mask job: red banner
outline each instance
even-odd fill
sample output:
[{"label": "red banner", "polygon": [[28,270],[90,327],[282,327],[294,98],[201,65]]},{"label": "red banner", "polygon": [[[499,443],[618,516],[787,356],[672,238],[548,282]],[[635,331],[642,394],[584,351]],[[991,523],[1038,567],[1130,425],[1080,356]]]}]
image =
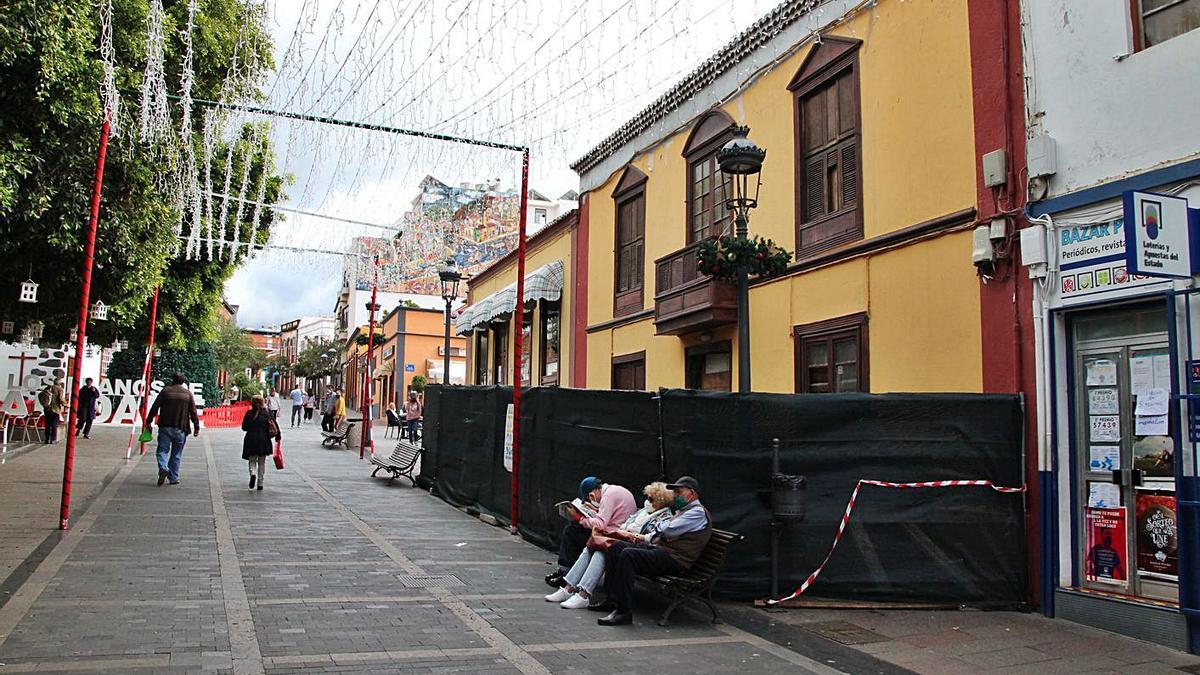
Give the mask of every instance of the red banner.
[{"label": "red banner", "polygon": [[1127,581],[1126,513],[1124,508],[1086,508],[1085,513],[1086,545],[1086,561],[1085,576],[1088,581],[1126,585]]}]

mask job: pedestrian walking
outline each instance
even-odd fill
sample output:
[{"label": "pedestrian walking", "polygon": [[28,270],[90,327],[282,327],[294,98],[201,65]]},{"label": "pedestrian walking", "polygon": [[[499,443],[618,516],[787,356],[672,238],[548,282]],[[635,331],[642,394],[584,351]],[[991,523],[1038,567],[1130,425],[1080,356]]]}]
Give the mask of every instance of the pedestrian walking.
[{"label": "pedestrian walking", "polygon": [[196,437],[200,432],[200,424],[194,398],[189,388],[185,384],[184,374],[176,372],[172,377],[172,383],[161,390],[148,412],[145,421],[145,430],[157,419],[158,427],[157,457],[159,469],[158,485],[161,486],[166,479],[172,485],[179,485],[179,471],[190,421]]},{"label": "pedestrian walking", "polygon": [[423,408],[419,400],[416,392],[410,392],[407,401],[404,406],[405,421],[407,426],[408,439],[412,443],[416,443],[418,439],[417,435],[417,431],[423,412]]},{"label": "pedestrian walking", "polygon": [[265,400],[266,408],[272,419],[277,421],[281,404],[277,391],[272,388],[269,392],[269,397]]},{"label": "pedestrian walking", "polygon": [[267,457],[273,454],[272,441],[281,439],[281,433],[276,421],[265,408],[264,398],[257,395],[251,398],[251,408],[245,413],[241,427],[245,433],[242,456],[248,463],[250,475],[249,489],[263,490]]},{"label": "pedestrian walking", "polygon": [[89,438],[94,419],[97,413],[96,407],[100,394],[99,390],[94,386],[92,378],[85,378],[85,385],[81,387],[77,398],[75,435],[77,436],[82,432],[85,439]]},{"label": "pedestrian walking", "polygon": [[45,444],[57,443],[58,427],[62,412],[66,405],[66,401],[61,378],[56,378],[52,384],[45,387],[39,395],[38,399],[43,408],[45,427]]},{"label": "pedestrian walking", "polygon": [[289,394],[291,402],[290,426],[294,427],[300,425],[303,420],[303,410],[305,394],[298,385],[293,388]]},{"label": "pedestrian walking", "polygon": [[305,393],[304,400],[304,422],[311,422],[313,418],[316,403],[316,399],[312,394],[311,389]]},{"label": "pedestrian walking", "polygon": [[330,391],[322,407],[323,418],[322,419],[322,431],[332,432],[334,428],[333,422],[334,418],[334,411],[337,398],[337,389],[333,387]]}]

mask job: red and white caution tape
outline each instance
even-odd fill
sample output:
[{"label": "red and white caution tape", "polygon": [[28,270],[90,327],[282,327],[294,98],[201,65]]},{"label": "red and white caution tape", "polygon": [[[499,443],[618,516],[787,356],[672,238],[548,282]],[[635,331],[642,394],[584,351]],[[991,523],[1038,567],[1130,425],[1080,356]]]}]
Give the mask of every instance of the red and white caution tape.
[{"label": "red and white caution tape", "polygon": [[1021,493],[1026,491],[1026,487],[1011,487],[999,486],[988,480],[954,480],[901,483],[864,479],[860,479],[852,492],[831,547],[827,555],[820,565],[813,571],[794,593],[778,600],[768,600],[767,604],[777,604],[797,597],[805,592],[816,580],[831,558],[847,526],[862,485],[868,485],[886,488],[898,488],[902,489],[985,486],[1001,493]]}]

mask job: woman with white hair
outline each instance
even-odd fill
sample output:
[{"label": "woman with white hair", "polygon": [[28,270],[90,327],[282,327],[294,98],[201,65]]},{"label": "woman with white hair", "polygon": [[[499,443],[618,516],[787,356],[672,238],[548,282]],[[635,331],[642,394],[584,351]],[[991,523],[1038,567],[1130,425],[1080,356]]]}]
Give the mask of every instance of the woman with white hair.
[{"label": "woman with white hair", "polygon": [[[592,594],[602,578],[605,570],[605,554],[603,550],[593,549],[590,545],[580,555],[563,579],[564,585],[553,593],[544,597],[549,602],[559,602],[561,607],[568,609],[580,609],[588,607]],[[670,506],[675,494],[662,482],[655,482],[644,487],[644,494],[646,498],[643,507],[630,516],[620,528],[624,531],[643,535],[655,524],[671,515]]]}]

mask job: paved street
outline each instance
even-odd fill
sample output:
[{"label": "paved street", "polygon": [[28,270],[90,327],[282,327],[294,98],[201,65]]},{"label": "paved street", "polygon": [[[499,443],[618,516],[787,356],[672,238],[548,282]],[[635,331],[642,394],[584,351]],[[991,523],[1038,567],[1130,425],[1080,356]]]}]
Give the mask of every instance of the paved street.
[{"label": "paved street", "polygon": [[75,518],[69,535],[53,534],[63,445],[30,447],[1,455],[0,476],[5,575],[0,613],[0,673],[69,671],[115,673],[182,672],[293,673],[440,672],[535,673],[848,672],[864,673],[933,672],[1171,672],[1200,660],[1173,651],[1038,616],[971,612],[881,612],[810,610],[768,614],[737,604],[725,605],[727,623],[713,626],[697,614],[681,613],[673,627],[660,628],[643,612],[635,626],[598,630],[594,613],[562,610],[541,600],[550,555],[398,481],[371,480],[357,453],[321,449],[316,428],[285,429],[287,470],[270,472],[265,491],[247,491],[238,430],[211,430],[188,442],[180,486],[156,487],[153,454],[123,462],[128,433],[106,428],[80,447]]}]

